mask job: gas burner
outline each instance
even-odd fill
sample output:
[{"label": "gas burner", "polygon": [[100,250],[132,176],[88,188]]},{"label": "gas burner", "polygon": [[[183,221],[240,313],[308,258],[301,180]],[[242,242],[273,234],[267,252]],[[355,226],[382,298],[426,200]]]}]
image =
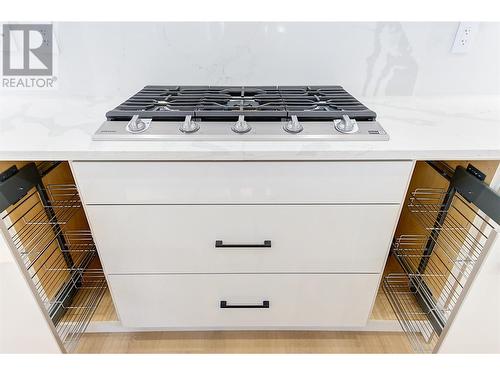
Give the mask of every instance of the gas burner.
[{"label": "gas burner", "polygon": [[[146,86],[136,94],[106,114],[107,120],[95,135],[93,139],[156,139],[181,140],[185,139],[214,140],[291,140],[304,139],[315,140],[388,140],[388,135],[376,120],[376,114],[361,103],[340,86]],[[147,128],[138,130],[137,124],[147,123]]]}]

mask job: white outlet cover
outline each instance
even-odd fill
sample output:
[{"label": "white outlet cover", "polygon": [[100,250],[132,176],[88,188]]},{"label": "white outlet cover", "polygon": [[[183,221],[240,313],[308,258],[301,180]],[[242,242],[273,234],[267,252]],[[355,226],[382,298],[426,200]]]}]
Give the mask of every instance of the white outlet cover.
[{"label": "white outlet cover", "polygon": [[468,53],[478,32],[479,28],[479,22],[460,22],[457,30],[452,48],[452,53],[461,54]]}]

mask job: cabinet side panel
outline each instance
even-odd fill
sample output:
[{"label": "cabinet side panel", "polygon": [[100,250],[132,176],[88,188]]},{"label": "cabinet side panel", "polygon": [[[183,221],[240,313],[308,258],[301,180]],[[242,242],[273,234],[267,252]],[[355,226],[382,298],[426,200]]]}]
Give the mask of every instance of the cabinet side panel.
[{"label": "cabinet side panel", "polygon": [[[451,325],[439,348],[438,353],[500,353],[500,243],[498,233],[488,251],[484,260]],[[492,189],[500,192],[500,174],[498,169],[491,182]]]},{"label": "cabinet side panel", "polygon": [[14,259],[3,236],[0,234],[0,353],[61,353],[60,348],[41,309]]}]

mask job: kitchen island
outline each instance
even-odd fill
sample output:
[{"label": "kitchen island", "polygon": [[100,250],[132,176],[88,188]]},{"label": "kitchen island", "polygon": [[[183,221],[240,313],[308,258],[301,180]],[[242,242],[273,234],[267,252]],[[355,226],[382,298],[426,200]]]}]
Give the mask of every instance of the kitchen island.
[{"label": "kitchen island", "polygon": [[[407,197],[422,177],[415,166],[418,161],[448,161],[454,165],[471,163],[487,167],[488,181],[494,187],[498,186],[497,162],[500,158],[500,97],[402,97],[362,98],[363,103],[378,113],[378,120],[389,135],[389,141],[285,141],[281,142],[187,141],[92,141],[91,136],[104,120],[104,112],[120,103],[118,98],[94,98],[64,97],[52,94],[2,95],[2,112],[0,116],[0,159],[3,171],[14,162],[45,161],[69,162],[89,225],[104,272],[123,330],[161,330],[234,329],[373,330],[377,325],[369,320],[398,221],[402,223]],[[38,330],[41,343],[57,333],[41,305],[27,301],[40,310]],[[26,272],[9,277],[6,283],[19,283]],[[12,255],[5,252],[3,258],[15,268]],[[497,252],[488,261],[492,269],[498,261]],[[235,292],[244,290],[246,297]]]}]

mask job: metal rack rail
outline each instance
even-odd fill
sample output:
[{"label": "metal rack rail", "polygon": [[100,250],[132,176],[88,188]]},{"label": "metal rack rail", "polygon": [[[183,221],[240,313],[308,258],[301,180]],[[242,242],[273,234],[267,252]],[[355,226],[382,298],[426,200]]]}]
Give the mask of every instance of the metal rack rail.
[{"label": "metal rack rail", "polygon": [[431,352],[437,349],[438,339],[447,328],[463,298],[464,294],[473,280],[478,267],[485,255],[489,238],[497,233],[500,216],[500,196],[483,182],[484,174],[471,166],[466,169],[458,166],[453,174],[448,166],[443,168],[442,163],[430,162],[434,169],[450,181],[448,189],[417,189],[409,194],[408,208],[427,235],[404,235],[394,239],[391,253],[398,261],[405,274],[390,274],[384,278],[384,290],[402,326],[415,350],[419,352]]}]

